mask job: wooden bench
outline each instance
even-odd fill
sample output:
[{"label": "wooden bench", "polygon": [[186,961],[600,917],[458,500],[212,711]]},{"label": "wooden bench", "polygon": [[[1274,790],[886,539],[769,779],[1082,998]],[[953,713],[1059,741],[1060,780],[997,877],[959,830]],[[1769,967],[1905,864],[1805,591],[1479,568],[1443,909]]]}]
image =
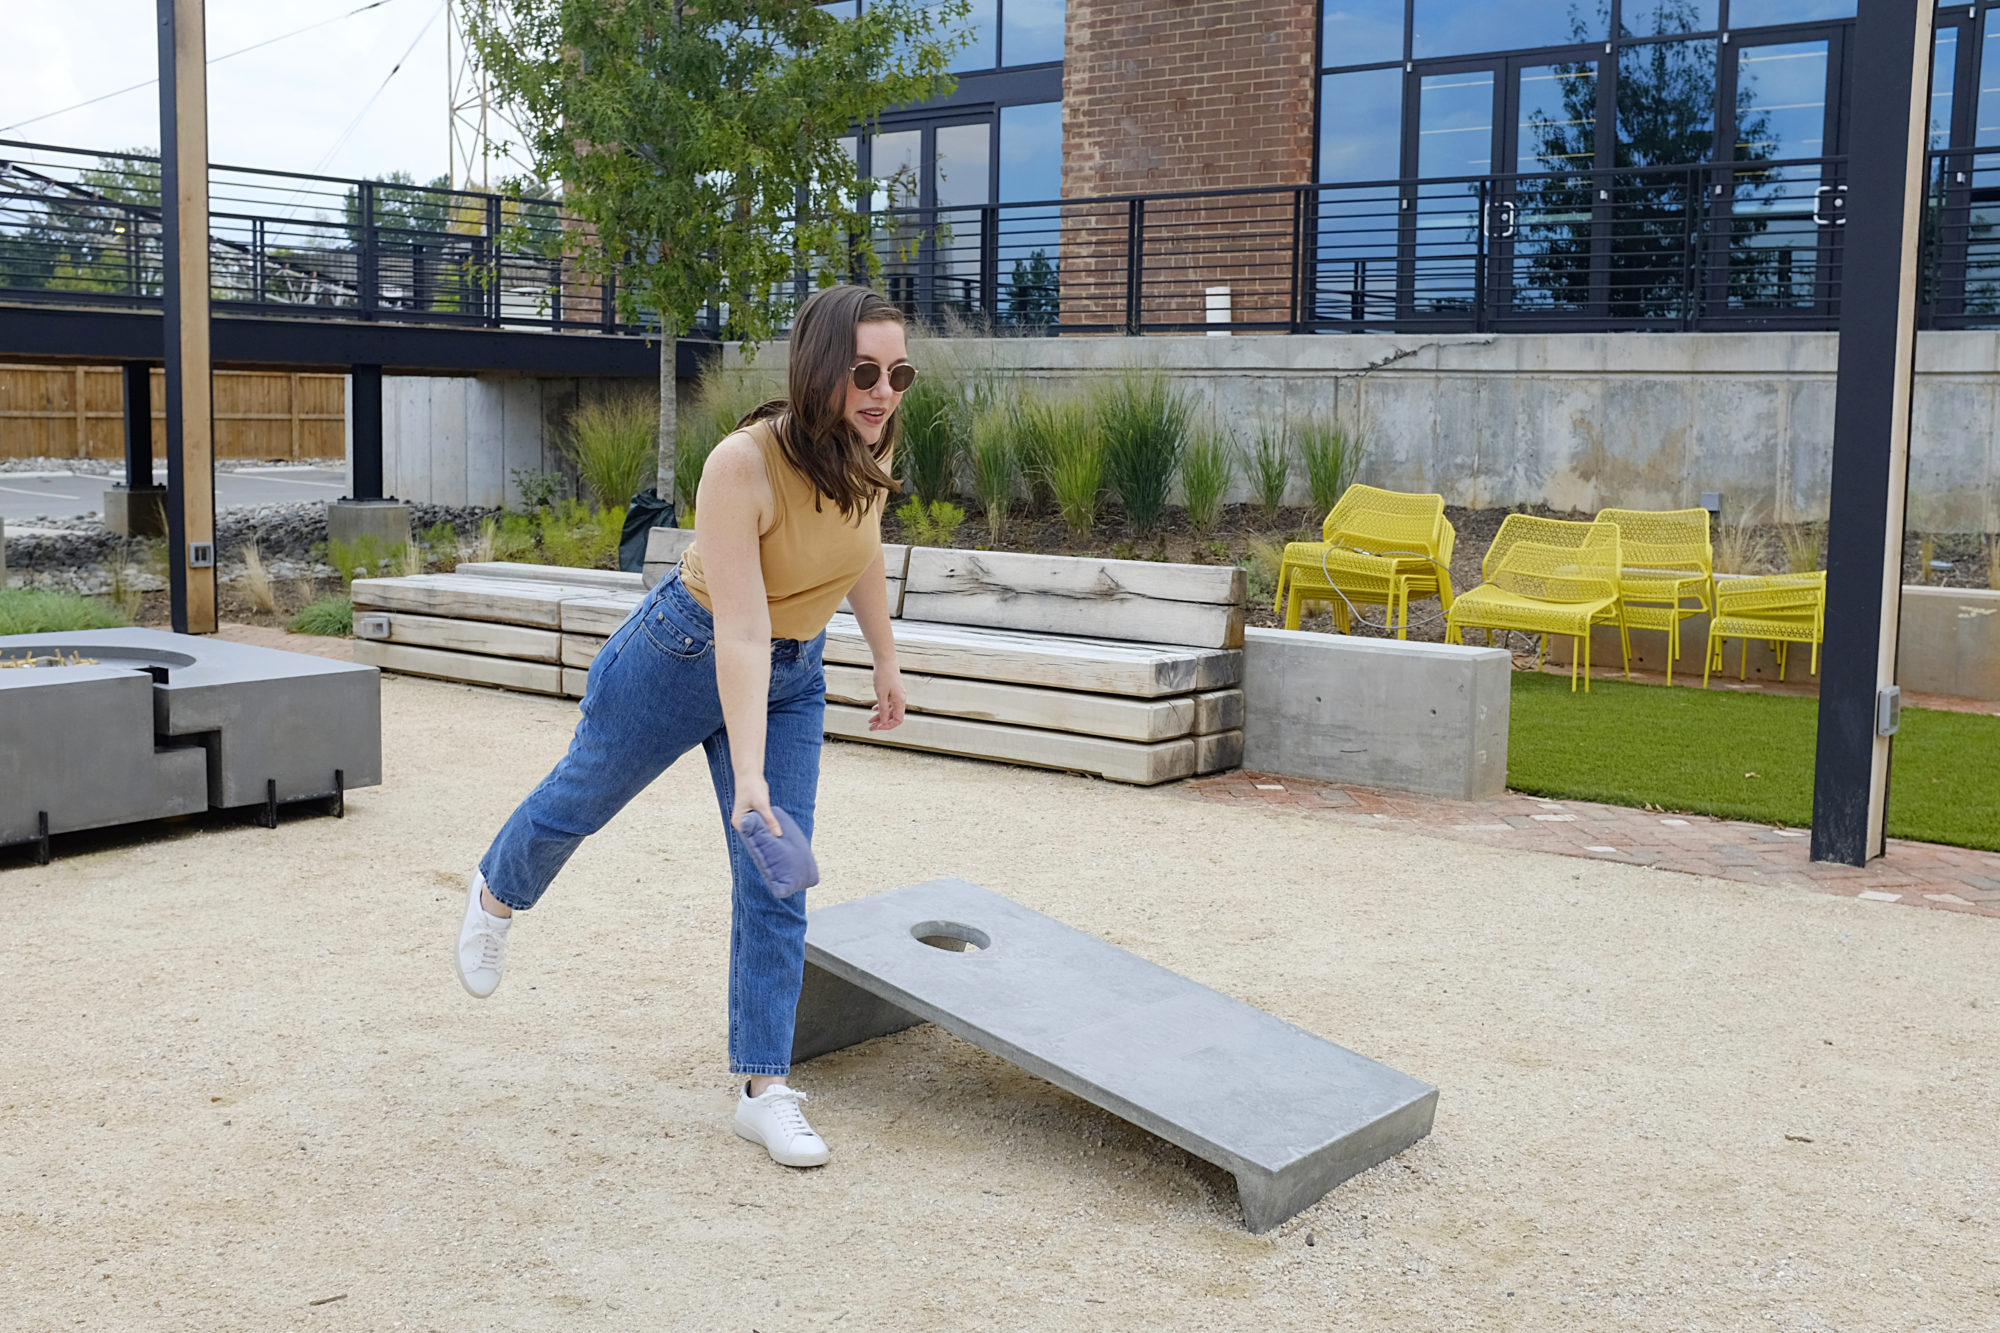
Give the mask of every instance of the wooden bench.
[{"label": "wooden bench", "polygon": [[[1088,773],[1119,781],[1150,784],[1236,767],[1242,754],[1243,574],[1235,568],[891,546],[884,546],[894,629],[910,702],[907,721],[893,733],[869,732],[873,659],[848,609],[836,615],[827,633],[828,735],[846,739]],[[492,563],[462,565],[455,574],[355,581],[357,658],[388,670],[579,698],[596,653],[650,586],[671,571],[693,534],[677,529],[652,531],[643,576]]]}]

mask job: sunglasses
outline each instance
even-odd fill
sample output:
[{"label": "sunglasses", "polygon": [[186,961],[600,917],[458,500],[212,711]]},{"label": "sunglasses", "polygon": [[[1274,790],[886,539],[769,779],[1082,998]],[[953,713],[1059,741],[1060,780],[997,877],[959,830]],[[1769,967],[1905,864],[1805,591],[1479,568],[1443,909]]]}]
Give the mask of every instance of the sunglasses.
[{"label": "sunglasses", "polygon": [[[856,389],[864,392],[873,389],[885,371],[879,364],[871,361],[857,364],[851,370],[851,380]],[[917,376],[917,368],[907,362],[899,362],[887,370],[889,387],[894,391],[900,393],[907,391]]]}]

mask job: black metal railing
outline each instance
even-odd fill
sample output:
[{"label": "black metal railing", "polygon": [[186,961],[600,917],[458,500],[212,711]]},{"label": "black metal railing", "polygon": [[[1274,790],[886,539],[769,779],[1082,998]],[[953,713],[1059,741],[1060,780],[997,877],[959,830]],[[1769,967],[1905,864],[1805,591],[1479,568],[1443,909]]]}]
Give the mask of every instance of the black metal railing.
[{"label": "black metal railing", "polygon": [[[577,240],[557,201],[388,181],[363,181],[214,165],[210,170],[212,297],[219,309],[292,315],[577,331],[638,332],[617,314],[615,283],[585,279],[563,253]],[[12,301],[133,305],[157,304],[161,292],[160,167],[156,158],[0,140],[0,296]]]},{"label": "black metal railing", "polygon": [[[1844,158],[1814,158],[1156,194],[876,212],[870,217],[883,287],[906,309],[932,320],[1029,333],[1831,329],[1839,318],[1846,165]],[[617,315],[615,283],[586,281],[566,254],[584,237],[553,200],[215,166],[211,169],[213,294],[221,308],[336,317],[640,333]],[[0,141],[0,299],[143,305],[160,296],[157,160]],[[1921,316],[1926,327],[2000,326],[2000,149],[1931,153]]]}]

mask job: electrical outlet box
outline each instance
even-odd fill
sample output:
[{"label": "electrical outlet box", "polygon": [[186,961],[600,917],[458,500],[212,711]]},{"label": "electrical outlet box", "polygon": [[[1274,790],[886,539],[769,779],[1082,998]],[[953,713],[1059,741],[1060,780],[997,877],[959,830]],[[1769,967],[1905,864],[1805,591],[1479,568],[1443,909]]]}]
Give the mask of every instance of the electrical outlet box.
[{"label": "electrical outlet box", "polygon": [[193,568],[211,568],[215,566],[214,546],[212,542],[190,542],[188,548],[188,567]]},{"label": "electrical outlet box", "polygon": [[1893,737],[1899,730],[1902,703],[1899,686],[1889,686],[1878,691],[1876,713],[1876,734],[1882,737]]},{"label": "electrical outlet box", "polygon": [[391,635],[391,619],[385,615],[365,615],[356,617],[354,621],[354,632],[357,637],[370,640],[388,640]]}]

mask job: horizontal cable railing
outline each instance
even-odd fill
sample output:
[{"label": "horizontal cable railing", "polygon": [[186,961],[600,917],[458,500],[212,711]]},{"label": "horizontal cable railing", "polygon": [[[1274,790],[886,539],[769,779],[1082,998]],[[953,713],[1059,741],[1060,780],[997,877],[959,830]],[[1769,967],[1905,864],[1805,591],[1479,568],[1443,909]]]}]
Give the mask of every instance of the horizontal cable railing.
[{"label": "horizontal cable railing", "polygon": [[[615,284],[586,279],[564,252],[579,240],[557,201],[384,181],[362,181],[216,165],[210,168],[210,251],[212,297],[219,308],[289,315],[578,331],[635,332],[617,313]],[[150,304],[161,292],[160,165],[156,158],[0,140],[0,296],[72,304]]]},{"label": "horizontal cable railing", "polygon": [[[903,308],[930,320],[1022,333],[1834,329],[1839,317],[1846,189],[1842,157],[1555,171],[879,210],[868,217],[882,286]],[[572,255],[588,234],[563,215],[557,200],[216,166],[211,169],[211,261],[215,301],[230,310],[503,327],[639,333],[617,315],[615,283],[584,280]],[[157,302],[160,290],[159,162],[151,158],[0,141],[0,299],[115,305]],[[2000,149],[1931,153],[1921,312],[1925,327],[2000,325]]]}]

